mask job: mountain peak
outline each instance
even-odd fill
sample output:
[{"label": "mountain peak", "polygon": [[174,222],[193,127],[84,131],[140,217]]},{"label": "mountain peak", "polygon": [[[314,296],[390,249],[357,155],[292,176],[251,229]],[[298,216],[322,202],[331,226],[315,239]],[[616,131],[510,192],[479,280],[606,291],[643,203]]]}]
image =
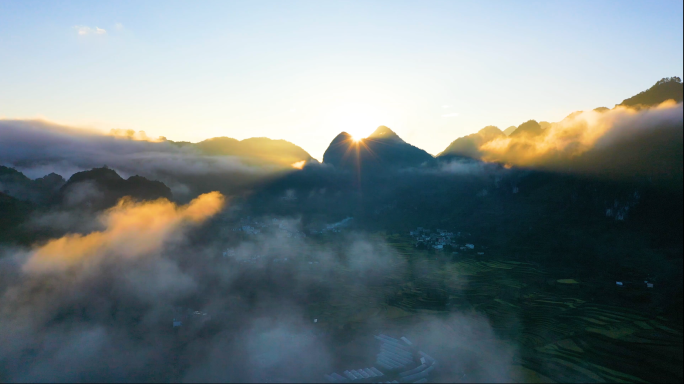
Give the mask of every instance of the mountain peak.
[{"label": "mountain peak", "polygon": [[308,153],[298,146],[285,140],[279,139],[272,139],[264,137],[255,137],[242,140],[226,137],[217,137],[194,144],[196,147],[205,154],[222,156],[233,156],[240,157],[245,163],[262,165],[269,164],[283,166],[289,168],[293,163],[301,161],[308,161],[312,158]]},{"label": "mountain peak", "polygon": [[403,141],[396,133],[389,128],[385,126],[379,126],[372,134],[368,136],[368,138],[377,139],[390,139],[399,140]]},{"label": "mountain peak", "polygon": [[334,140],[339,139],[348,139],[352,137],[350,134],[345,131],[342,132],[336,136]]},{"label": "mountain peak", "polygon": [[122,178],[117,172],[106,166],[76,173],[59,189],[59,200],[69,206],[82,206],[98,210],[113,206],[121,197],[128,196],[138,200],[155,200],[161,198],[172,199],[172,194],[170,188],[160,181],[149,180],[141,176],[132,176],[127,179]]},{"label": "mountain peak", "polygon": [[348,133],[344,131],[340,133],[331,141],[330,145],[341,145],[344,143],[352,141],[352,136]]},{"label": "mountain peak", "polygon": [[535,120],[530,120],[520,125],[520,126],[514,131],[508,136],[512,137],[521,136],[521,135],[536,136],[542,133],[543,131],[540,124]]},{"label": "mountain peak", "polygon": [[492,136],[499,136],[503,134],[503,133],[498,127],[494,126],[487,126],[477,132],[479,133],[477,134]]},{"label": "mountain peak", "polygon": [[669,99],[673,99],[678,103],[683,100],[683,89],[682,80],[678,77],[663,78],[654,84],[651,88],[625,100],[619,105],[635,107],[644,106],[655,106]]},{"label": "mountain peak", "polygon": [[405,142],[394,132],[386,126],[380,126],[369,137],[355,142],[347,132],[342,132],[335,137],[325,152],[322,162],[340,167],[357,168],[362,164],[365,169],[379,169],[383,167],[412,167],[431,162],[435,159],[428,153]]}]

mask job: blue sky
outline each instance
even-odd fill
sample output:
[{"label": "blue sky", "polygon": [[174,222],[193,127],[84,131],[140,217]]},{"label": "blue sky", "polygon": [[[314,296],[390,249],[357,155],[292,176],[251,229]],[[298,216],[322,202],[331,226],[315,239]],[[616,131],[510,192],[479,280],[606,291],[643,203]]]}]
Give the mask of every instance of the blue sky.
[{"label": "blue sky", "polygon": [[572,111],[613,105],[645,89],[664,76],[682,76],[683,56],[682,1],[626,2],[539,1],[517,2],[509,1],[261,2],[84,1],[58,2],[4,1],[0,1],[0,118],[38,118],[85,127],[144,130],[149,136],[194,141],[217,136],[242,138],[262,136],[293,141],[319,159],[332,138],[343,129],[362,137],[384,123],[410,143],[437,154],[456,138],[494,124],[502,129],[532,119],[557,122]]}]

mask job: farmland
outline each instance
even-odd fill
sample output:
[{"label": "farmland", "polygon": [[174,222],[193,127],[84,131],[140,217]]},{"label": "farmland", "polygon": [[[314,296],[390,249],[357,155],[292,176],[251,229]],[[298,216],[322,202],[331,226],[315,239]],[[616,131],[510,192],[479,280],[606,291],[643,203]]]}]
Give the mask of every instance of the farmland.
[{"label": "farmland", "polygon": [[[682,380],[682,325],[652,312],[648,304],[625,307],[612,298],[624,295],[608,282],[588,281],[559,270],[519,261],[505,260],[504,255],[455,255],[437,252],[416,251],[410,242],[399,236],[387,236],[387,240],[400,256],[393,268],[373,285],[361,290],[353,279],[343,279],[338,283],[346,285],[345,294],[326,301],[313,303],[310,310],[321,317],[321,328],[336,336],[345,360],[361,363],[370,355],[363,341],[373,332],[385,332],[396,335],[405,334],[432,350],[436,357],[464,362],[453,367],[445,367],[435,380],[454,381],[503,380],[553,382],[644,382],[678,381]],[[503,371],[497,375],[487,374],[494,368],[484,366],[471,358],[483,350],[496,351]],[[439,329],[439,340],[430,337],[431,329]],[[651,294],[645,288],[639,297]]]}]

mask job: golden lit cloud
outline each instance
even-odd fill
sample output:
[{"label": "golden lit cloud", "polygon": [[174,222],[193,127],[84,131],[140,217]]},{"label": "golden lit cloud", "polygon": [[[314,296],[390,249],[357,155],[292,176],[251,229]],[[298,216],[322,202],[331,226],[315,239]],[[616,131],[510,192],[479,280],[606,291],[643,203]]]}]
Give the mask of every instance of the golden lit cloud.
[{"label": "golden lit cloud", "polygon": [[[682,109],[682,104],[677,104],[670,100],[656,107],[641,110],[620,106],[608,111],[601,112],[592,110],[570,115],[565,119],[557,123],[552,124],[538,135],[499,136],[478,146],[482,159],[486,161],[503,163],[521,166],[543,165],[548,162],[574,158],[610,140],[611,136],[618,136],[624,134],[628,126],[638,130],[645,130],[663,123],[670,123],[677,111]],[[681,113],[678,121],[681,123]]]},{"label": "golden lit cloud", "polygon": [[291,164],[293,168],[298,169],[303,169],[303,168],[306,163],[305,159],[300,161],[296,162],[292,164]]},{"label": "golden lit cloud", "polygon": [[220,211],[224,204],[224,196],[217,191],[201,195],[186,205],[179,206],[165,199],[148,202],[137,202],[127,198],[121,199],[117,205],[103,213],[100,218],[106,229],[85,235],[79,234],[70,234],[58,239],[54,239],[33,250],[28,261],[23,267],[26,272],[40,272],[61,271],[76,265],[95,263],[107,256],[127,258],[137,258],[158,251],[163,244],[187,225],[200,223]]}]

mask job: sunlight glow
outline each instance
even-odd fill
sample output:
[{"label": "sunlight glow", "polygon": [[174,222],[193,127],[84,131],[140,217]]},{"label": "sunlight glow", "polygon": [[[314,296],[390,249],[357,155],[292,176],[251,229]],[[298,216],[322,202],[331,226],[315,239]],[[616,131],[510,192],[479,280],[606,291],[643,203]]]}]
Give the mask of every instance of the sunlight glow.
[{"label": "sunlight glow", "polygon": [[351,135],[354,141],[359,141],[367,137],[376,130],[378,126],[391,124],[391,115],[378,106],[366,103],[346,103],[333,108],[330,114],[331,120],[334,121],[335,131],[339,132],[344,131]]},{"label": "sunlight glow", "polygon": [[303,168],[306,163],[305,159],[300,161],[296,162],[290,165],[294,168],[297,169],[303,169]]}]

